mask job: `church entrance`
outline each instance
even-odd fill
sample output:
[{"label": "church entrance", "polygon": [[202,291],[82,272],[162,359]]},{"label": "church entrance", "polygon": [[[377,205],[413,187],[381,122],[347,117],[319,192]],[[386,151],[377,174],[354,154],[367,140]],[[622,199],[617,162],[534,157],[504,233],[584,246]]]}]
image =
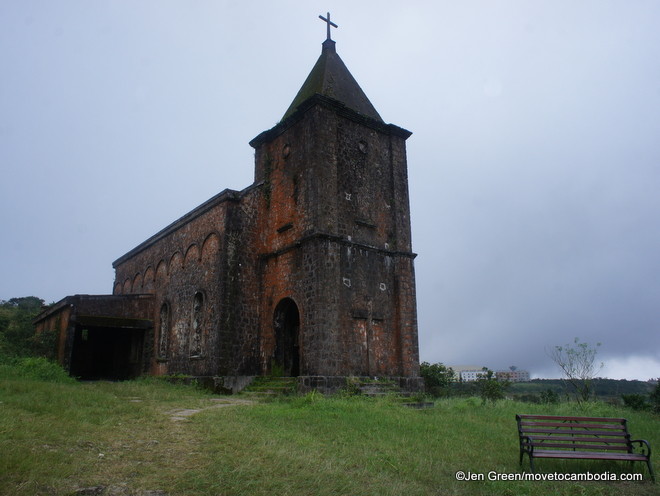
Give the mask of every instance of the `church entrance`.
[{"label": "church entrance", "polygon": [[276,342],[273,366],[280,370],[283,376],[290,377],[298,376],[300,372],[299,335],[300,321],[298,308],[295,302],[289,298],[285,298],[280,301],[275,309],[273,322]]}]

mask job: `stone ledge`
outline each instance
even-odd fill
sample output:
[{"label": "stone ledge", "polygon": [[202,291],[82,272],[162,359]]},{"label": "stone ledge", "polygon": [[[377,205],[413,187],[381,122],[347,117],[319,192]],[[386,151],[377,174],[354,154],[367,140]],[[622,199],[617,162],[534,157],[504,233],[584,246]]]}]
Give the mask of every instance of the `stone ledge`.
[{"label": "stone ledge", "polygon": [[[422,392],[424,388],[423,377],[403,377],[399,376],[389,377],[347,376],[299,376],[295,378],[297,383],[297,391],[304,394],[315,390],[323,394],[333,394],[345,388],[352,381],[363,383],[369,383],[390,382],[404,393]],[[188,384],[195,382],[201,386],[219,394],[237,394],[249,386],[258,376],[188,376],[167,378],[170,382]]]},{"label": "stone ledge", "polygon": [[[331,394],[347,387],[348,381],[354,379],[358,381],[365,382],[374,381],[374,377],[332,376],[301,376],[297,378],[298,380],[298,392],[305,393],[315,390],[323,394]],[[389,381],[395,384],[404,392],[419,392],[424,390],[424,382],[422,377],[379,377],[378,380]]]}]

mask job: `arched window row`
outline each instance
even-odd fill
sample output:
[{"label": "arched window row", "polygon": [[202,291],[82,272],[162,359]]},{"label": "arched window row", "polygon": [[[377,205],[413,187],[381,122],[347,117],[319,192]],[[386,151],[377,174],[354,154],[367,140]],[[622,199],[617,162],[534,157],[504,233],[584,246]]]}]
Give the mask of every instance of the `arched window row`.
[{"label": "arched window row", "polygon": [[201,244],[195,243],[189,244],[185,250],[176,250],[167,258],[162,258],[156,263],[148,263],[144,271],[138,272],[130,277],[116,283],[113,290],[113,294],[122,294],[153,293],[158,278],[166,278],[179,270],[194,266],[206,259],[213,258],[220,250],[220,238],[219,234],[215,232],[211,232],[206,236]]}]

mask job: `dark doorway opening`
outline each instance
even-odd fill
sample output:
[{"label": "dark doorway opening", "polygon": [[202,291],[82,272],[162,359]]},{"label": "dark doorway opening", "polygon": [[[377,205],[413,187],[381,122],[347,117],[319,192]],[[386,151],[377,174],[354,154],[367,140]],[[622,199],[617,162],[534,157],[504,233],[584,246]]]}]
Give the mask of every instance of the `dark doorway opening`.
[{"label": "dark doorway opening", "polygon": [[280,369],[283,375],[289,377],[294,377],[300,375],[299,328],[300,330],[300,321],[298,308],[295,302],[289,298],[285,298],[278,303],[274,313],[274,327],[276,344],[274,358],[274,366]]},{"label": "dark doorway opening", "polygon": [[123,380],[132,379],[140,375],[143,363],[143,353],[145,330],[141,329],[101,327],[88,327],[76,326],[72,351],[70,372],[72,376],[85,380]]}]

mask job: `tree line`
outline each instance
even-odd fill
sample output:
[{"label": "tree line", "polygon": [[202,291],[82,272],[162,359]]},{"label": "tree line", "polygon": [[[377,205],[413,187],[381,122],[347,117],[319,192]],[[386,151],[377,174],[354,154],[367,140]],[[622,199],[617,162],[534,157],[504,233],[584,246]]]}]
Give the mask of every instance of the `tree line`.
[{"label": "tree line", "polygon": [[483,403],[499,401],[507,396],[518,400],[539,403],[557,403],[562,400],[571,400],[581,403],[595,399],[602,399],[622,401],[625,406],[638,410],[650,410],[660,413],[660,381],[654,385],[640,381],[614,380],[594,377],[602,368],[604,364],[595,362],[599,343],[594,347],[575,338],[574,342],[563,346],[557,346],[549,354],[562,371],[564,377],[559,380],[538,379],[523,383],[512,383],[508,381],[499,380],[491,370],[484,368],[476,381],[465,382],[457,381],[455,371],[441,363],[430,364],[424,361],[420,366],[420,375],[424,378],[426,393],[434,397],[463,396],[480,396]]},{"label": "tree line", "polygon": [[0,300],[0,358],[39,357],[55,359],[56,342],[57,336],[53,333],[36,333],[33,323],[34,318],[45,308],[45,301],[35,296],[12,298],[8,300]]}]

